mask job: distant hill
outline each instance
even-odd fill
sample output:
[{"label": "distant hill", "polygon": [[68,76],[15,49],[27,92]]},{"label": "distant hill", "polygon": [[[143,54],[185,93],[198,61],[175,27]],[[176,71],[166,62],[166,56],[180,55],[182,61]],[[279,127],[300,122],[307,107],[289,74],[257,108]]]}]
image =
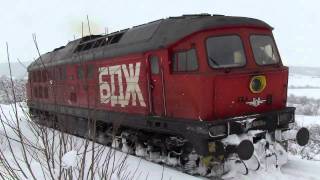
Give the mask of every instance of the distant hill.
[{"label": "distant hill", "polygon": [[[24,66],[17,62],[13,62],[12,64],[11,62],[12,76],[18,79],[22,79],[27,77],[27,70]],[[0,63],[0,76],[6,75],[4,76],[10,76],[10,73],[8,63]],[[21,62],[26,66],[27,66],[32,62]]]},{"label": "distant hill", "polygon": [[289,72],[291,75],[294,74],[305,75],[307,76],[320,77],[320,67],[310,67],[294,66],[290,66],[289,68]]}]

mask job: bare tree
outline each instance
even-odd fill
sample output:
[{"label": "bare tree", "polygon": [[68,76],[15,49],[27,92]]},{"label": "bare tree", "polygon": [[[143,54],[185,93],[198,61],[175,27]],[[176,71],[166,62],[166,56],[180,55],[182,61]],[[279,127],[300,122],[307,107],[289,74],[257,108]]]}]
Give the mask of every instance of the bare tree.
[{"label": "bare tree", "polygon": [[[24,102],[18,102],[15,93],[15,85],[11,75],[10,85],[5,91],[5,96],[10,96],[10,91],[13,96],[13,102],[10,106],[10,110],[5,110],[0,105],[0,141],[6,145],[0,146],[0,179],[93,179],[110,179],[116,175],[119,179],[131,179],[135,176],[126,169],[126,162],[128,155],[123,153],[118,152],[114,149],[95,143],[96,125],[96,121],[88,114],[88,122],[90,129],[90,135],[84,138],[80,138],[52,128],[46,124],[42,124],[38,122],[49,122],[54,120],[47,116],[41,115],[34,117],[30,115]],[[10,71],[11,71],[9,49],[7,44],[7,57]],[[37,49],[39,51],[35,38],[34,38]]]}]

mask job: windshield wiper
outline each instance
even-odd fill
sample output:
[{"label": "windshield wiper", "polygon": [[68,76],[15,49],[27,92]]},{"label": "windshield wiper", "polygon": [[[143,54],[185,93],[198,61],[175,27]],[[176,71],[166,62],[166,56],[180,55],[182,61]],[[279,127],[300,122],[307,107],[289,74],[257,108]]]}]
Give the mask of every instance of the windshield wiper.
[{"label": "windshield wiper", "polygon": [[220,66],[218,62],[217,62],[210,56],[208,56],[210,61],[214,64],[219,67]]}]

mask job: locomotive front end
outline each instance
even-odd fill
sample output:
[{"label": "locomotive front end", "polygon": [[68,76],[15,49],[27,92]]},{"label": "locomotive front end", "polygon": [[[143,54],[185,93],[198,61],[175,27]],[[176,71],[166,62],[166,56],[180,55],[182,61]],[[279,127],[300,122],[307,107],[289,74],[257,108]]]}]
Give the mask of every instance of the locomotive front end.
[{"label": "locomotive front end", "polygon": [[213,84],[213,120],[209,123],[208,128],[209,144],[208,153],[215,153],[218,149],[223,150],[223,154],[230,169],[239,169],[232,166],[242,166],[242,171],[247,174],[250,169],[256,170],[261,167],[261,163],[268,164],[272,164],[278,167],[287,162],[287,152],[288,141],[292,140],[297,142],[301,146],[307,145],[309,138],[309,132],[306,128],[294,129],[295,115],[295,107],[286,107],[288,80],[288,68],[283,66],[273,37],[270,29],[266,28],[250,27],[219,30],[209,33],[205,39],[207,61],[213,75],[212,80]]}]

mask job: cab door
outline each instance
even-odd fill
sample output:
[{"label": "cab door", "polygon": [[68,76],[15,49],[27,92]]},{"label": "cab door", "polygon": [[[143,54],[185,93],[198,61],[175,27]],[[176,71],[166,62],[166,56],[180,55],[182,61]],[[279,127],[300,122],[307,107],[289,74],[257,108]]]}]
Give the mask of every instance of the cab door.
[{"label": "cab door", "polygon": [[159,56],[154,54],[148,57],[149,71],[149,91],[150,97],[149,101],[150,105],[149,107],[150,109],[150,113],[153,115],[159,116],[164,115],[163,95],[163,71],[161,67],[161,60]]}]

